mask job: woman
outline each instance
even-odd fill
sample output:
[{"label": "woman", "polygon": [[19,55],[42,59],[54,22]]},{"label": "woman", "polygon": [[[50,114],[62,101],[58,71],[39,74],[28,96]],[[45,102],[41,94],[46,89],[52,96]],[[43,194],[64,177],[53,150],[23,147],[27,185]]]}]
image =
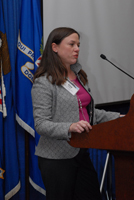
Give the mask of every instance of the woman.
[{"label": "woman", "polygon": [[99,185],[96,172],[92,164],[86,149],[75,148],[69,145],[67,141],[69,141],[71,137],[71,132],[76,132],[79,134],[86,130],[88,132],[92,129],[92,125],[114,119],[119,117],[119,113],[107,112],[103,110],[97,110],[94,108],[93,99],[88,86],[87,74],[81,69],[81,65],[77,62],[79,54],[80,37],[78,32],[71,28],[62,27],[53,30],[50,34],[47,40],[40,65],[35,74],[32,91],[33,111],[36,131],[41,136],[35,153],[38,157],[39,165],[46,190],[46,199],[49,200],[100,200],[101,196],[99,190]]}]

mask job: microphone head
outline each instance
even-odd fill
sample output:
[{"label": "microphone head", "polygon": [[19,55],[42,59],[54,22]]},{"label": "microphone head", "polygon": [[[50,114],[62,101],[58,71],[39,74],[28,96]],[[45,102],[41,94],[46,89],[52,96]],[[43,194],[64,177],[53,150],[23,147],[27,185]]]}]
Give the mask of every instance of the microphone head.
[{"label": "microphone head", "polygon": [[107,59],[105,55],[101,54],[100,57],[105,60]]}]

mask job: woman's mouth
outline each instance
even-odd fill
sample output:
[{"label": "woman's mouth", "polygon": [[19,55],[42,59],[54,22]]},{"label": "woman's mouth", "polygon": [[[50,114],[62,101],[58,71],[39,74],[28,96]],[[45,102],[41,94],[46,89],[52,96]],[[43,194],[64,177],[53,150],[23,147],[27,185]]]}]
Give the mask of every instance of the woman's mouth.
[{"label": "woman's mouth", "polygon": [[73,56],[76,58],[78,58],[78,54]]}]

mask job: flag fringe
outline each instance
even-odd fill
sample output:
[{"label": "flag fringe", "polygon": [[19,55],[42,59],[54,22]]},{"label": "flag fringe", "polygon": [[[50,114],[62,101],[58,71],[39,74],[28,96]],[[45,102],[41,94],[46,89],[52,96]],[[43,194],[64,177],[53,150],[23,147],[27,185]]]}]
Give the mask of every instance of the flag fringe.
[{"label": "flag fringe", "polygon": [[8,200],[12,197],[20,190],[20,185],[21,187],[20,180],[19,183],[9,192],[5,195],[5,200]]},{"label": "flag fringe", "polygon": [[34,129],[33,129],[27,124],[16,114],[16,120],[21,127],[23,128],[34,137],[35,137],[35,133]]},{"label": "flag fringe", "polygon": [[45,190],[38,185],[34,183],[32,179],[29,177],[29,181],[30,183],[33,187],[35,189],[42,194],[46,196],[46,190]]},{"label": "flag fringe", "polygon": [[5,102],[6,92],[4,81],[3,77],[2,64],[2,59],[1,62],[1,85],[2,95],[2,99],[3,109],[2,107],[3,111],[3,117],[6,117],[7,115],[7,111]]}]

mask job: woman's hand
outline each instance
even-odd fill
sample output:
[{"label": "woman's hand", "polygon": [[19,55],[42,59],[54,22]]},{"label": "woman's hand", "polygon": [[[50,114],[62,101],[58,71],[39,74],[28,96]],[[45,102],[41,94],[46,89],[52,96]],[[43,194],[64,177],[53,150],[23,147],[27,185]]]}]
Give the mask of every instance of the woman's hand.
[{"label": "woman's hand", "polygon": [[69,127],[69,132],[76,132],[81,133],[85,131],[88,132],[92,129],[92,126],[86,121],[83,120],[79,121],[75,123],[71,124],[70,129]]},{"label": "woman's hand", "polygon": [[120,114],[120,117],[124,117],[125,115]]}]

